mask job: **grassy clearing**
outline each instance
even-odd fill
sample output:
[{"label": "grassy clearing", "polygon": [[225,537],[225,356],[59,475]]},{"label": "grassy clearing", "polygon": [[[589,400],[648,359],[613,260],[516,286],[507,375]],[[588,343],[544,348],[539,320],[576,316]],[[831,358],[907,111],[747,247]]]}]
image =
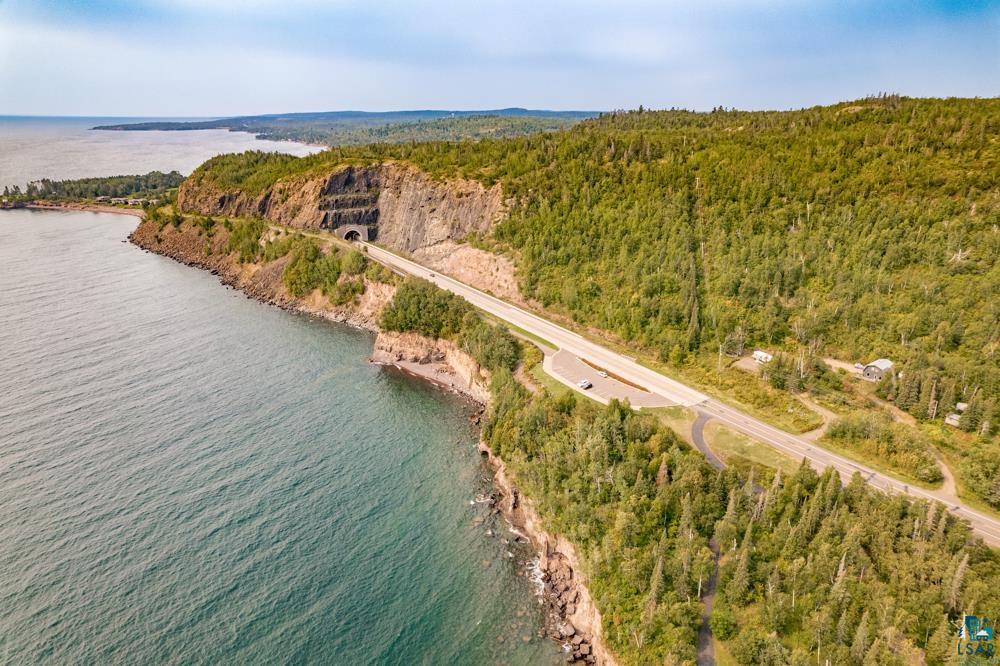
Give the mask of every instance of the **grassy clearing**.
[{"label": "grassy clearing", "polygon": [[[719,373],[712,357],[701,357],[674,371],[683,381],[724,400],[755,416],[793,433],[804,433],[821,426],[823,421],[821,416],[804,405],[788,392],[772,388],[759,377],[730,366],[724,366]],[[662,372],[666,369],[659,364],[649,364],[652,369]]]},{"label": "grassy clearing", "polygon": [[738,666],[738,662],[733,658],[725,644],[713,637],[712,641],[714,649],[715,662],[717,666]]},{"label": "grassy clearing", "polygon": [[483,311],[482,313],[484,317],[494,322],[507,328],[519,337],[525,338],[554,350],[558,350],[560,347],[539,336],[500,318],[490,313]]},{"label": "grassy clearing", "polygon": [[640,411],[655,415],[659,420],[670,428],[685,441],[692,445],[692,436],[691,438],[692,425],[696,417],[693,411],[687,408],[680,406],[674,406],[670,407],[664,407],[644,408]]},{"label": "grassy clearing", "polygon": [[728,465],[732,465],[738,468],[744,467],[765,468],[769,477],[775,469],[791,475],[798,469],[800,462],[774,448],[735,431],[716,422],[711,422],[705,426],[705,439],[710,448]]},{"label": "grassy clearing", "polygon": [[1000,518],[1000,512],[985,502],[972,490],[968,486],[961,473],[961,460],[954,452],[947,450],[941,450],[942,462],[949,467],[953,474],[955,479],[955,489],[959,499],[971,508],[994,517]]}]

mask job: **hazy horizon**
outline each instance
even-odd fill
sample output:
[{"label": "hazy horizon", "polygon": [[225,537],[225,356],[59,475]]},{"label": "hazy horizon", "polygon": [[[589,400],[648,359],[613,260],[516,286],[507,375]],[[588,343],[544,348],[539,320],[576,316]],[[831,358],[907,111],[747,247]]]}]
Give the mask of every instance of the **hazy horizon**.
[{"label": "hazy horizon", "polygon": [[[0,113],[0,118],[9,119],[46,119],[113,120],[120,119],[150,121],[205,121],[232,118],[321,113],[367,113],[374,114],[424,111],[487,112],[515,108],[537,111],[568,113],[579,112],[604,113],[625,110],[634,110],[639,107],[621,107],[613,109],[547,108],[533,109],[515,105],[487,109],[483,108],[398,108],[376,109],[343,108],[269,111],[258,113],[240,113],[221,115],[116,115],[82,114],[65,115],[53,114],[10,114]],[[831,101],[822,103],[783,107],[735,107],[723,104],[719,105],[728,110],[753,112],[760,111],[791,111],[862,100],[867,97],[882,94],[902,94],[895,91],[880,91],[868,95]],[[996,99],[999,95],[984,96],[977,95],[965,96],[902,96],[921,99]],[[678,106],[666,107],[653,107],[647,105],[643,107],[650,111],[657,111],[674,109],[701,112],[710,111],[711,109],[697,109]]]}]

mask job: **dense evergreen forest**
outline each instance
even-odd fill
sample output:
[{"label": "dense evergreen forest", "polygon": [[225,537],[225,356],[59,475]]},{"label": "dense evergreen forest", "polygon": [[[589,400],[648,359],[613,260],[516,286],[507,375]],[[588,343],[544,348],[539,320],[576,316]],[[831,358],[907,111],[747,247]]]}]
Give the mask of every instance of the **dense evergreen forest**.
[{"label": "dense evergreen forest", "polygon": [[36,199],[61,200],[93,199],[100,196],[115,197],[131,197],[150,198],[161,197],[169,190],[177,188],[185,178],[177,171],[166,173],[154,171],[143,175],[128,175],[55,181],[48,179],[43,179],[29,183],[24,190],[17,186],[4,188],[3,197],[13,200],[27,200]]},{"label": "dense evergreen forest", "polygon": [[[955,643],[954,621],[967,609],[996,609],[1000,598],[1000,557],[972,536],[967,525],[953,519],[944,507],[884,494],[867,486],[857,474],[846,487],[832,470],[820,476],[804,463],[792,476],[775,475],[766,486],[731,469],[718,473],[652,416],[637,413],[621,402],[600,406],[571,394],[528,393],[504,363],[493,365],[492,404],[482,437],[505,460],[524,493],[536,502],[549,527],[567,536],[582,553],[610,645],[624,664],[693,663],[703,610],[701,598],[718,561],[718,596],[709,626],[732,658],[739,664],[871,664],[950,663]],[[409,281],[398,292],[382,320],[397,329],[449,335],[468,315],[458,299],[425,282]]]},{"label": "dense evergreen forest", "polygon": [[[853,362],[888,356],[897,364],[878,392],[921,421],[939,425],[959,402],[968,404],[958,426],[979,439],[953,447],[966,488],[1000,508],[1000,454],[996,400],[1000,384],[1000,99],[909,99],[890,95],[789,112],[643,110],[605,114],[565,131],[471,144],[444,142],[338,148],[305,158],[249,153],[212,159],[191,176],[221,187],[262,192],[280,178],[327,170],[338,164],[403,158],[442,178],[457,175],[503,185],[512,202],[511,213],[477,244],[514,257],[523,293],[551,312],[607,332],[630,348],[681,369],[700,382],[747,394],[742,404],[779,404],[778,395],[715,373],[715,358],[758,345],[780,353],[766,378],[780,392],[810,390],[849,418],[832,432],[842,447],[883,461],[912,478],[932,482],[940,477],[927,436],[877,424],[858,429],[851,412],[871,405],[820,361],[827,355]],[[808,411],[786,398],[780,411]],[[810,428],[809,415],[792,419]]]}]

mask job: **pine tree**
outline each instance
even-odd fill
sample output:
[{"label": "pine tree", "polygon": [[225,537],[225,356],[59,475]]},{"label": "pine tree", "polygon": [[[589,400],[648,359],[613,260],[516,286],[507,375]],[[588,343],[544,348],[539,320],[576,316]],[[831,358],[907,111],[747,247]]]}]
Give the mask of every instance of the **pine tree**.
[{"label": "pine tree", "polygon": [[739,559],[733,577],[726,588],[727,596],[735,603],[739,605],[744,605],[749,599],[750,587],[751,583],[750,578],[750,553],[748,547],[741,547]]},{"label": "pine tree", "polygon": [[925,653],[928,663],[932,666],[943,666],[954,663],[953,658],[956,651],[956,631],[946,615],[938,623],[937,629],[931,635],[925,648]]},{"label": "pine tree", "polygon": [[869,628],[868,624],[869,620],[869,612],[865,610],[859,623],[855,631],[850,650],[851,656],[857,664],[862,662],[869,644]]},{"label": "pine tree", "polygon": [[948,600],[949,608],[953,610],[957,610],[961,600],[961,593],[962,587],[969,560],[969,554],[965,552],[953,575],[948,590]]}]

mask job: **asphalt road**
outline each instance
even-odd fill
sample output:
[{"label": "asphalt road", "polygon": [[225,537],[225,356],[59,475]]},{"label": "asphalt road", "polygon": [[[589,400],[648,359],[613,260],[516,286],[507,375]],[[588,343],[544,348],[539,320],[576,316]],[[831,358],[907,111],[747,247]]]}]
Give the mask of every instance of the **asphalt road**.
[{"label": "asphalt road", "polygon": [[779,429],[641,365],[632,359],[585,339],[580,335],[515,306],[376,246],[366,243],[358,243],[365,247],[370,257],[399,272],[420,277],[461,296],[477,307],[558,347],[605,369],[660,396],[670,403],[694,408],[697,413],[719,421],[798,460],[805,458],[819,471],[832,466],[847,482],[856,471],[871,485],[882,490],[906,494],[917,498],[940,501],[956,516],[967,520],[984,540],[994,546],[1000,546],[1000,520],[966,506],[949,493],[915,487],[887,476],[873,469],[820,447],[815,443]]}]

